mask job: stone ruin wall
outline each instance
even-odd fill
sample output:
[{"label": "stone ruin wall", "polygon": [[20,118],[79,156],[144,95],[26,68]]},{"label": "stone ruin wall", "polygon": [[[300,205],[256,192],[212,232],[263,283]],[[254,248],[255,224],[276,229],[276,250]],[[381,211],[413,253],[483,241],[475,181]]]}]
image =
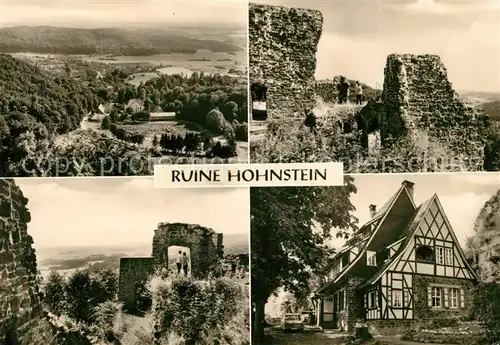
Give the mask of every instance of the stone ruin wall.
[{"label": "stone ruin wall", "polygon": [[26,205],[28,201],[12,180],[0,179],[0,344],[12,343],[36,345],[55,344],[55,336],[46,320],[41,301],[42,298],[37,280],[37,265],[35,251],[32,246],[33,240],[27,231],[27,225],[30,221],[31,217]]},{"label": "stone ruin wall", "polygon": [[133,311],[137,305],[136,284],[146,282],[149,276],[154,273],[154,260],[150,257],[138,258],[137,256],[132,258],[120,258],[120,266],[118,288],[118,299],[124,303],[124,307],[126,310]]},{"label": "stone ruin wall", "polygon": [[389,136],[395,137],[406,134],[410,138],[418,131],[422,131],[428,134],[430,138],[435,139],[455,157],[465,157],[469,162],[468,169],[481,170],[484,157],[484,143],[482,134],[487,125],[478,113],[464,102],[453,89],[451,84],[448,80],[447,71],[439,56],[431,55],[392,54],[388,56],[384,74],[384,87],[381,100],[383,105],[381,113],[381,137],[383,141]]},{"label": "stone ruin wall", "polygon": [[249,50],[250,82],[266,81],[268,85],[266,105],[268,118],[280,118],[294,116],[304,116],[302,109],[312,109],[315,103],[315,90],[316,86],[314,76],[316,68],[316,51],[322,31],[323,19],[321,12],[314,10],[255,4],[251,3],[249,7]]},{"label": "stone ruin wall", "polygon": [[168,248],[171,246],[181,246],[190,248],[191,271],[194,277],[202,278],[206,277],[212,265],[219,261],[222,257],[223,253],[223,235],[217,233],[211,229],[194,224],[176,223],[160,223],[154,234],[152,244],[152,257],[129,257],[120,259],[119,286],[118,297],[128,311],[134,311],[137,304],[137,299],[136,292],[138,285],[144,283],[153,274],[164,267],[168,267]]},{"label": "stone ruin wall", "polygon": [[191,269],[194,276],[203,277],[207,274],[211,266],[218,261],[222,257],[223,249],[222,241],[223,235],[217,233],[211,229],[195,224],[175,223],[160,223],[154,234],[152,256],[153,256],[156,268],[160,268],[168,264],[168,247],[173,246],[181,246],[190,248]]}]

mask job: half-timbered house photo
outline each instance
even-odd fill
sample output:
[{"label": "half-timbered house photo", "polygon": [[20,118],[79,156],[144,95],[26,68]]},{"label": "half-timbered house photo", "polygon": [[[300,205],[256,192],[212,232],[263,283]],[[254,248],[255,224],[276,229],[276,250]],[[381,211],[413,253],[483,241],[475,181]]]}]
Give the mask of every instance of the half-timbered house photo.
[{"label": "half-timbered house photo", "polygon": [[437,194],[430,194],[427,200],[419,204],[415,202],[414,195],[415,183],[405,180],[381,208],[374,205],[369,206],[370,219],[349,239],[333,258],[326,283],[317,290],[314,298],[318,301],[317,322],[323,329],[335,329],[351,331],[355,325],[359,321],[379,329],[410,327],[422,321],[437,319],[459,318],[467,315],[471,302],[471,290],[479,278],[468,263],[461,247],[447,216],[447,212],[461,210],[445,210]]}]

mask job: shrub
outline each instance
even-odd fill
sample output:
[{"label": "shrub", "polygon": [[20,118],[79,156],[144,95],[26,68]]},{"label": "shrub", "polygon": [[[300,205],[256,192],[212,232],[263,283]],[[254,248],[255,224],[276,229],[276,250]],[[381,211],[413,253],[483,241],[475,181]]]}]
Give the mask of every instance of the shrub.
[{"label": "shrub", "polygon": [[153,298],[153,315],[155,322],[155,333],[157,340],[162,340],[169,344],[174,343],[182,343],[180,339],[184,339],[184,345],[212,345],[217,340],[220,344],[237,345],[249,344],[249,336],[248,293],[246,286],[240,285],[227,278],[219,278],[206,281],[197,281],[184,277],[178,277],[172,280],[162,280],[157,277],[150,282]]},{"label": "shrub", "polygon": [[500,299],[497,297],[500,296],[500,284],[494,283],[483,283],[477,286],[473,294],[473,312],[484,327],[486,332],[486,338],[492,343],[500,341]]}]

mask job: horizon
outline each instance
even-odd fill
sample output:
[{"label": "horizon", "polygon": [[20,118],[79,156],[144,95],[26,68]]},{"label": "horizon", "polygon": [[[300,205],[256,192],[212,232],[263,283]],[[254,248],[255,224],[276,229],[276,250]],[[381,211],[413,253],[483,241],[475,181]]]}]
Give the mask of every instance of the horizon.
[{"label": "horizon", "polygon": [[[152,239],[148,242],[137,242],[131,243],[133,242],[127,243],[125,242],[121,244],[107,244],[101,245],[97,244],[93,245],[73,245],[69,246],[65,245],[55,246],[36,246],[36,250],[47,250],[70,249],[99,249],[103,248],[114,249],[128,249],[134,247],[152,246]],[[221,233],[224,235],[223,240],[227,237],[238,237],[249,236],[249,234],[244,232],[239,233]],[[202,227],[204,225],[198,224]],[[29,229],[29,223],[28,225],[28,231]]]},{"label": "horizon", "polygon": [[316,80],[330,79],[337,75],[344,75],[349,79],[358,80],[374,88],[382,87],[387,56],[394,53],[425,54],[439,55],[448,73],[448,78],[455,90],[469,90],[479,92],[500,92],[500,62],[500,1],[479,2],[455,2],[434,0],[368,1],[364,1],[362,6],[357,2],[343,0],[306,2],[298,0],[254,0],[253,3],[305,8],[319,10],[323,16],[323,28],[316,54],[317,59],[315,76]]},{"label": "horizon", "polygon": [[154,189],[153,178],[88,178],[67,179],[58,177],[42,179],[14,179],[28,201],[27,207],[31,215],[31,220],[28,224],[28,234],[33,237],[34,247],[52,249],[64,247],[81,248],[140,246],[151,243],[155,230],[159,223],[179,223],[198,224],[225,235],[246,233],[250,231],[249,198],[246,188],[207,188],[185,189]]}]

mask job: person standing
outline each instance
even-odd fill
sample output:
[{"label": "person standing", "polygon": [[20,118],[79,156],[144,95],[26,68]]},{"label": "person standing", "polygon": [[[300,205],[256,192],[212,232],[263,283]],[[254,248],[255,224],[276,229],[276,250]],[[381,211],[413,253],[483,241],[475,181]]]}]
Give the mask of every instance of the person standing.
[{"label": "person standing", "polygon": [[176,258],[177,274],[179,275],[181,272],[183,260],[182,251],[178,251],[177,260]]},{"label": "person standing", "polygon": [[356,103],[358,104],[362,104],[363,100],[363,89],[359,81],[357,81],[356,84],[355,88],[356,96]]},{"label": "person standing", "polygon": [[339,95],[339,104],[344,104],[348,102],[349,92],[350,85],[346,78],[342,76],[340,79],[340,84],[338,85]]},{"label": "person standing", "polygon": [[182,268],[183,266],[184,275],[187,276],[188,274],[189,262],[189,258],[188,258],[186,253],[184,251],[182,258]]}]

